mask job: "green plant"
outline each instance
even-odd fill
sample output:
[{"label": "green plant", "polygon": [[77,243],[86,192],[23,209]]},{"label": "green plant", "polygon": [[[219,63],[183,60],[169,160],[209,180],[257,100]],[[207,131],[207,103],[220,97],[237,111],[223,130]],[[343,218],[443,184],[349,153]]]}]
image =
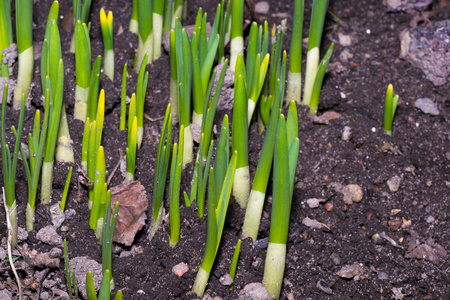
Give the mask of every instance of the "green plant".
[{"label": "green plant", "polygon": [[68,173],[65,184],[61,201],[60,208],[63,212],[65,210],[65,206],[68,194],[68,190],[69,188],[72,175],[73,168],[71,167],[70,166]]},{"label": "green plant", "polygon": [[209,95],[207,95],[208,83],[210,80],[212,68],[217,51],[219,42],[219,37],[213,29],[207,41],[206,28],[206,13],[202,16],[202,9],[200,8],[198,12],[195,31],[192,33],[191,42],[192,64],[192,80],[193,84],[192,88],[193,100],[193,111],[192,122],[201,126],[202,124],[204,105],[205,101],[208,101]]},{"label": "green plant", "polygon": [[131,127],[129,127],[128,146],[126,149],[126,162],[127,160],[126,169],[126,180],[131,181],[135,180],[135,173],[136,157],[137,135],[137,118],[135,115],[133,118]]},{"label": "green plant", "polygon": [[127,80],[127,64],[124,64],[122,76],[122,80],[121,99],[120,118],[120,130],[125,130],[126,118],[126,104]]},{"label": "green plant", "polygon": [[9,74],[8,65],[3,62],[3,55],[2,51],[10,46],[13,42],[11,15],[10,1],[2,1],[0,4],[0,32],[2,33],[0,37],[0,77],[4,77],[9,78]]},{"label": "green plant", "polygon": [[[8,85],[4,85],[4,89],[2,103],[1,132],[1,144],[2,166],[4,186],[4,200],[6,204],[11,224],[12,236],[10,245],[14,249],[17,239],[17,205],[15,195],[15,184],[17,164],[18,154],[20,146],[20,139],[22,131],[25,108],[25,94],[22,98],[20,114],[18,126],[18,131],[14,133],[16,138],[13,156],[12,158],[9,146],[6,142],[5,133],[5,127],[6,107],[8,91]],[[14,126],[12,131],[15,131]]]},{"label": "green plant", "polygon": [[280,92],[282,82],[278,81],[275,97],[276,100],[273,105],[269,123],[267,129],[255,174],[251,191],[249,197],[243,225],[243,238],[251,237],[255,242],[257,239],[258,231],[264,203],[267,187],[272,166],[273,157],[275,142],[276,131],[278,123],[278,119],[281,112],[282,96]]},{"label": "green plant", "polygon": [[176,35],[175,30],[171,29],[169,38],[170,40],[170,68],[171,72],[170,81],[170,100],[173,116],[178,115],[178,90],[177,67],[177,56]]},{"label": "green plant", "polygon": [[[75,27],[78,21],[80,21],[82,25],[83,23],[86,24],[89,29],[90,25],[89,19],[91,4],[92,0],[73,0],[73,23]],[[76,52],[75,39],[76,32],[75,31],[71,41],[70,48],[70,52],[74,53]]]},{"label": "green plant", "polygon": [[105,205],[109,200],[107,194],[111,192],[107,190],[106,176],[105,161],[104,148],[101,146],[99,146],[97,153],[95,165],[95,173],[94,177],[89,179],[92,180],[93,178],[93,185],[89,191],[91,195],[90,200],[92,197],[92,207],[89,222],[91,229],[95,230],[97,238],[100,239],[102,235],[103,229],[103,220]]},{"label": "green plant", "polygon": [[397,95],[393,96],[393,88],[392,84],[389,84],[386,94],[385,101],[384,123],[384,124],[383,128],[386,134],[391,135],[392,135],[392,127],[393,121],[395,114],[399,98],[399,96]]},{"label": "green plant", "polygon": [[[116,202],[112,216],[111,215],[111,193],[112,192],[108,191],[106,201],[104,208],[104,218],[102,240],[102,270],[104,275],[108,269],[112,272],[112,254],[113,240],[116,223],[119,210],[119,202]],[[111,278],[110,283],[111,289],[115,288],[114,287],[114,281],[111,273]]]},{"label": "green plant", "polygon": [[180,20],[177,18],[175,26],[177,68],[178,98],[178,110],[179,124],[184,126],[184,134],[183,167],[184,167],[193,160],[193,138],[190,123],[191,101],[191,53],[189,45],[189,39],[186,30],[182,29]]},{"label": "green plant", "polygon": [[109,77],[114,82],[114,59],[113,36],[113,14],[110,10],[107,16],[103,8],[101,8],[100,13],[100,21],[103,38],[104,50],[104,74]]},{"label": "green plant", "polygon": [[184,139],[183,135],[184,133],[183,126],[181,126],[179,136],[179,147],[176,142],[173,147],[171,168],[170,185],[169,192],[170,190],[170,215],[170,244],[173,249],[178,242],[180,237],[180,222],[179,201],[181,178],[182,171],[183,167],[183,143],[182,145]]},{"label": "green plant", "polygon": [[129,25],[129,31],[135,34],[137,34],[139,33],[138,20],[138,0],[133,0],[132,6],[133,5],[132,9],[132,13]]},{"label": "green plant", "polygon": [[314,115],[317,113],[320,94],[326,69],[330,60],[333,50],[334,46],[333,42],[328,49],[325,55],[320,63],[315,80],[309,104],[309,113]]},{"label": "green plant", "polygon": [[143,126],[144,114],[145,98],[147,89],[148,79],[148,73],[146,70],[147,61],[150,55],[145,54],[140,67],[136,89],[136,105],[137,127],[137,138],[138,148],[140,148],[142,143],[143,135]]},{"label": "green plant", "polygon": [[161,55],[161,44],[163,32],[163,18],[165,5],[165,1],[169,1],[167,0],[154,0],[153,7],[153,53],[152,60],[157,60]]},{"label": "green plant", "polygon": [[293,100],[300,105],[301,97],[301,89],[302,79],[301,74],[302,52],[302,33],[303,29],[304,7],[304,0],[295,0],[294,5],[294,10],[292,31],[289,58],[288,86],[287,87],[287,101]]},{"label": "green plant", "polygon": [[20,109],[22,96],[24,94],[27,100],[34,72],[34,64],[33,41],[32,35],[33,21],[33,0],[15,0],[16,22],[16,36],[18,52],[18,67],[17,84],[14,93],[14,109]]},{"label": "green plant", "polygon": [[305,84],[303,96],[303,104],[308,106],[310,101],[312,92],[318,69],[320,57],[320,47],[325,18],[329,2],[329,0],[313,0],[313,6],[311,16],[311,20],[309,32],[308,47],[307,60],[305,78]]},{"label": "green plant", "polygon": [[193,292],[199,297],[203,296],[210,274],[220,243],[224,226],[231,190],[235,178],[236,165],[238,157],[238,153],[234,152],[227,169],[220,195],[218,199],[215,198],[215,188],[214,171],[211,167],[209,174],[208,201],[208,220],[207,239],[203,259],[195,280],[193,288]]},{"label": "green plant", "polygon": [[286,245],[287,241],[293,189],[295,170],[297,164],[299,145],[298,132],[294,132],[296,128],[287,128],[292,122],[292,118],[296,119],[297,116],[289,116],[291,112],[289,110],[287,124],[283,115],[279,117],[274,154],[273,175],[273,185],[272,206],[269,241],[265,264],[263,282],[271,298],[275,299],[279,298],[284,275],[285,262],[286,258]]},{"label": "green plant", "polygon": [[163,201],[166,181],[169,164],[171,144],[172,142],[172,115],[170,112],[170,103],[167,107],[160,137],[156,160],[153,203],[153,217],[150,238],[151,239],[158,229],[162,222],[163,212]]},{"label": "green plant", "polygon": [[85,121],[87,113],[87,105],[91,72],[91,51],[88,27],[78,19],[75,25],[75,31],[74,35],[75,39],[75,60],[76,82],[75,95],[76,99],[74,111],[74,118],[83,121]]},{"label": "green plant", "polygon": [[231,3],[231,37],[230,60],[230,70],[235,71],[237,59],[239,55],[243,55],[244,53],[243,25],[244,17],[244,0],[233,0]]},{"label": "green plant", "polygon": [[[232,280],[234,281],[235,276],[240,253],[241,244],[241,240],[239,239],[236,245],[232,260],[229,274]],[[233,285],[230,286],[233,287]]]},{"label": "green plant", "polygon": [[64,239],[64,252],[65,270],[66,282],[69,296],[72,297],[78,297],[78,290],[76,282],[75,270],[72,270],[72,275],[70,274],[69,265],[69,260],[68,256],[67,243],[66,239]]},{"label": "green plant", "polygon": [[172,28],[175,28],[176,26],[176,19],[178,18],[181,20],[183,17],[183,12],[185,3],[187,3],[187,0],[173,0],[173,5],[172,24]]},{"label": "green plant", "polygon": [[138,27],[139,31],[138,38],[138,52],[137,65],[140,65],[142,70],[144,56],[147,54],[148,57],[145,65],[151,63],[153,59],[153,2],[152,0],[137,0],[138,4]]},{"label": "green plant", "polygon": [[248,160],[248,126],[247,122],[248,118],[248,101],[245,83],[246,80],[244,60],[242,55],[238,55],[236,64],[233,113],[232,126],[232,150],[233,152],[237,151],[239,153],[237,161],[235,178],[236,176],[236,179],[233,184],[233,194],[236,200],[242,208],[245,208],[247,203],[247,199],[250,189],[250,178]]}]

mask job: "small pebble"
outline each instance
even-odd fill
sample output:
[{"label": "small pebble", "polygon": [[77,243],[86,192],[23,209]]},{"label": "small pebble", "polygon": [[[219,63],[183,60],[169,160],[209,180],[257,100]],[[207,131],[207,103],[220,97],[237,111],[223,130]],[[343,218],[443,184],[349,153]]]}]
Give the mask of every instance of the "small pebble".
[{"label": "small pebble", "polygon": [[386,280],[390,277],[389,276],[388,274],[384,272],[380,272],[378,275],[378,279],[382,280]]},{"label": "small pebble", "polygon": [[354,277],[360,273],[360,267],[358,262],[353,263],[355,264],[350,265],[346,265],[341,268],[336,274],[340,277],[349,279]]},{"label": "small pebble", "polygon": [[351,37],[350,35],[346,35],[342,33],[338,33],[338,35],[339,43],[344,47],[350,46],[352,43]]},{"label": "small pebble", "polygon": [[316,287],[325,293],[329,295],[332,295],[333,293],[331,288],[330,287],[330,286],[325,280],[321,279],[317,282]]},{"label": "small pebble", "polygon": [[61,246],[63,243],[62,238],[58,235],[54,226],[49,225],[41,229],[36,235],[36,239],[37,239],[46,244],[54,246]]},{"label": "small pebble", "polygon": [[262,1],[257,3],[256,4],[254,10],[255,13],[258,14],[267,14],[269,11],[269,3],[266,1]]},{"label": "small pebble", "polygon": [[429,224],[433,223],[435,220],[435,218],[433,216],[429,216],[426,218],[426,222]]},{"label": "small pebble", "polygon": [[188,266],[186,263],[183,262],[176,265],[172,268],[172,272],[178,276],[181,277],[187,272],[189,271],[189,267]]},{"label": "small pebble", "polygon": [[325,204],[325,210],[329,212],[330,212],[332,211],[334,206],[333,207],[333,203],[329,202]]},{"label": "small pebble", "polygon": [[439,111],[437,105],[431,99],[427,98],[419,98],[421,99],[417,99],[414,105],[415,107],[419,108],[423,112],[427,114],[434,115],[439,115]]},{"label": "small pebble", "polygon": [[345,126],[342,133],[342,140],[347,141],[350,139],[351,135],[351,128],[349,126]]},{"label": "small pebble", "polygon": [[402,211],[399,209],[392,209],[391,211],[391,215],[394,216],[398,214],[398,213]]},{"label": "small pebble", "polygon": [[395,175],[387,181],[387,185],[388,185],[390,191],[393,192],[399,191],[397,190],[399,189],[401,182],[402,178],[396,175]]},{"label": "small pebble", "polygon": [[371,239],[376,245],[380,245],[384,243],[384,239],[379,235],[381,234],[376,233],[372,235]]},{"label": "small pebble", "polygon": [[397,231],[400,227],[402,224],[402,220],[394,219],[395,220],[390,220],[388,221],[389,229],[392,231]]},{"label": "small pebble", "polygon": [[331,257],[332,260],[335,265],[340,265],[341,261],[341,259],[338,254],[334,253],[332,253],[330,257]]},{"label": "small pebble", "polygon": [[355,184],[349,184],[344,188],[347,190],[348,194],[346,192],[344,195],[344,202],[348,204],[350,204],[353,202],[361,202],[361,201],[363,197],[363,193],[362,189],[359,185]]},{"label": "small pebble", "polygon": [[222,285],[229,286],[232,284],[233,284],[233,280],[230,275],[231,274],[226,274],[222,276],[221,276],[219,280],[219,281]]},{"label": "small pebble", "polygon": [[325,202],[325,199],[313,198],[311,198],[306,200],[307,203],[310,208],[316,208],[320,206],[320,203]]}]

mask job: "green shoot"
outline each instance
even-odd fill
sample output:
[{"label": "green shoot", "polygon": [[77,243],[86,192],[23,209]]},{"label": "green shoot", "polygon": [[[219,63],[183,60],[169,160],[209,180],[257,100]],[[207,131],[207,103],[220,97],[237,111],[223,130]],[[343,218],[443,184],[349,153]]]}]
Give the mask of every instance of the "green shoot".
[{"label": "green shoot", "polygon": [[138,6],[138,26],[139,30],[138,39],[138,54],[137,65],[140,65],[142,70],[142,63],[146,54],[148,57],[145,65],[151,63],[153,59],[153,45],[152,47],[153,39],[153,0],[137,0]]},{"label": "green shoot", "polygon": [[173,249],[179,241],[180,235],[180,220],[179,201],[181,178],[183,163],[183,147],[182,143],[184,139],[183,134],[184,134],[183,125],[180,131],[179,141],[180,145],[174,144],[172,155],[172,160],[170,182],[170,245]]},{"label": "green shoot", "polygon": [[315,80],[314,85],[309,104],[309,113],[314,115],[317,114],[319,100],[323,82],[324,77],[326,69],[330,60],[333,50],[334,46],[333,42],[328,49],[325,55],[320,63]]},{"label": "green shoot", "polygon": [[289,58],[288,88],[287,86],[287,101],[293,100],[300,105],[301,97],[301,89],[302,79],[301,74],[302,52],[302,34],[303,28],[304,6],[304,0],[295,0],[294,5],[294,9],[293,22]]},{"label": "green shoot", "polygon": [[89,179],[94,181],[92,186],[90,190],[90,194],[92,195],[92,208],[90,216],[89,223],[91,229],[96,230],[97,239],[101,236],[100,232],[102,229],[101,227],[99,232],[96,228],[103,224],[103,212],[104,204],[106,201],[107,196],[106,193],[106,177],[105,160],[104,149],[101,145],[98,149],[97,154],[95,165],[95,174],[93,178],[91,176]]},{"label": "green shoot", "polygon": [[241,240],[239,239],[236,245],[232,260],[229,274],[232,280],[234,281],[235,276],[237,267],[237,265],[240,253],[241,244]]},{"label": "green shoot", "polygon": [[113,15],[111,10],[107,16],[103,8],[101,8],[100,13],[100,21],[103,38],[104,48],[104,58],[105,56],[104,65],[104,74],[112,80],[110,81],[114,81],[114,59],[113,36]]},{"label": "green shoot", "polygon": [[11,14],[10,1],[3,1],[0,4],[0,32],[2,33],[0,37],[0,77],[9,78],[9,74],[8,65],[3,62],[3,56],[2,51],[10,46],[13,42],[12,23],[11,18]]},{"label": "green shoot", "polygon": [[125,130],[126,118],[126,104],[127,80],[127,64],[124,64],[123,70],[122,81],[121,100],[120,119],[120,130]]},{"label": "green shoot", "polygon": [[102,57],[98,55],[95,61],[90,75],[88,92],[87,103],[87,113],[86,117],[88,117],[92,120],[96,119],[99,95],[100,73],[101,69]]},{"label": "green shoot", "polygon": [[199,297],[203,296],[210,274],[220,243],[223,231],[226,215],[234,179],[234,175],[236,170],[236,165],[238,157],[238,153],[234,152],[228,167],[219,198],[215,198],[214,171],[211,167],[209,174],[208,203],[208,220],[207,239],[202,263],[197,274],[193,288],[193,292]]},{"label": "green shoot", "polygon": [[303,96],[303,104],[308,106],[310,101],[312,92],[318,69],[320,57],[320,47],[324,23],[327,10],[329,2],[329,0],[313,0],[313,6],[311,16],[311,20],[309,32],[308,47],[307,60],[305,78],[305,84]]},{"label": "green shoot", "polygon": [[233,186],[233,194],[236,200],[242,208],[245,208],[247,203],[247,198],[250,191],[250,178],[248,160],[248,127],[247,123],[248,117],[248,101],[245,82],[245,67],[243,57],[244,56],[238,55],[236,63],[235,83],[232,127],[232,150],[234,153],[236,150],[239,154],[236,167],[235,179]]},{"label": "green shoot", "polygon": [[89,33],[86,24],[78,20],[75,26],[75,56],[76,82],[75,95],[76,99],[74,111],[74,118],[85,122],[87,111],[87,105],[91,72],[91,51]]},{"label": "green shoot", "polygon": [[[73,23],[75,26],[79,20],[82,24],[87,24],[88,28],[90,27],[90,23],[88,19],[89,18],[91,5],[92,0],[73,0]],[[76,32],[75,31],[71,41],[70,48],[70,52],[74,53],[76,52],[75,39]]]},{"label": "green shoot", "polygon": [[[107,203],[105,203],[104,220],[103,226],[104,230],[103,229],[102,246],[102,266],[103,274],[104,276],[107,270],[112,270],[112,254],[113,240],[115,228],[116,223],[119,210],[119,202],[116,202],[113,213],[111,218],[111,203],[110,198],[111,194],[108,190],[107,199]],[[115,288],[114,287],[114,281],[111,273],[111,278],[110,283],[111,289]]]},{"label": "green shoot", "polygon": [[[111,288],[110,283],[112,279],[111,271],[108,268],[103,274],[100,288],[98,298],[97,296],[93,280],[93,274],[89,271],[87,272],[86,277],[86,285],[87,299],[90,300],[98,300],[96,299],[105,300],[110,299]],[[121,290],[116,292],[114,300],[123,300],[123,294]]]},{"label": "green shoot", "polygon": [[244,0],[233,0],[231,3],[231,37],[230,60],[230,70],[235,71],[236,66],[236,62],[239,55],[243,55],[244,53],[243,25],[244,18],[243,13],[244,15]]},{"label": "green shoot", "polygon": [[172,112],[173,116],[178,115],[178,93],[177,70],[177,55],[176,50],[177,52],[176,43],[176,35],[174,30],[172,29],[170,32],[170,67],[171,71],[170,84],[170,103],[172,108]]},{"label": "green shoot", "polygon": [[172,22],[172,26],[170,27],[175,28],[176,26],[176,19],[178,18],[181,20],[183,17],[183,13],[185,2],[187,2],[187,0],[174,0],[173,3],[173,9]]},{"label": "green shoot", "polygon": [[67,198],[69,188],[72,175],[73,168],[71,167],[70,166],[69,171],[66,180],[65,184],[61,201],[60,207],[63,212],[65,210],[65,206]]},{"label": "green shoot", "polygon": [[69,267],[69,260],[68,256],[67,243],[66,239],[64,239],[64,252],[65,270],[66,282],[69,296],[72,297],[77,297],[78,295],[78,290],[76,285],[76,281],[74,269],[72,272],[72,279],[71,277]]},{"label": "green shoot", "polygon": [[14,98],[13,107],[16,109],[20,109],[22,96],[24,94],[27,100],[34,72],[34,64],[33,41],[32,35],[33,23],[33,0],[15,0],[16,22],[16,34],[18,53],[18,67],[17,84],[14,93]]},{"label": "green shoot", "polygon": [[138,117],[134,116],[131,128],[129,128],[129,133],[128,146],[126,149],[126,180],[129,181],[133,181],[135,178],[135,172],[136,156],[137,134],[137,118]]},{"label": "green shoot", "polygon": [[217,147],[214,168],[215,194],[215,198],[218,199],[220,194],[228,166],[229,160],[229,128],[228,115],[225,114],[222,123],[221,127],[221,131],[218,142]]},{"label": "green shoot", "polygon": [[147,91],[148,77],[148,73],[146,70],[147,61],[150,55],[145,54],[140,67],[136,89],[136,104],[137,128],[137,138],[138,148],[140,148],[142,144],[143,134],[144,130],[143,129],[144,111],[146,91]]},{"label": "green shoot", "polygon": [[392,135],[392,127],[393,121],[395,114],[399,98],[399,96],[397,95],[393,96],[393,88],[392,84],[389,84],[386,94],[385,101],[384,125],[383,128],[386,134],[391,135]]},{"label": "green shoot", "polygon": [[137,34],[139,33],[138,20],[138,0],[133,0],[132,14],[131,17],[129,25],[129,31],[135,34]]},{"label": "green shoot", "polygon": [[[17,241],[17,208],[15,192],[15,184],[17,164],[18,154],[20,146],[20,139],[22,131],[25,108],[25,95],[22,96],[21,108],[17,133],[15,133],[16,140],[12,158],[11,153],[8,143],[6,145],[5,130],[6,107],[8,91],[8,85],[4,85],[4,89],[2,102],[1,133],[1,144],[2,166],[4,185],[4,200],[8,210],[11,223],[12,237],[10,245],[13,249]],[[14,126],[12,131],[15,131]]]},{"label": "green shoot", "polygon": [[152,238],[158,229],[162,222],[163,212],[163,202],[166,180],[169,164],[172,135],[172,115],[170,112],[170,103],[166,110],[165,116],[161,133],[159,143],[156,161],[153,204],[153,218],[151,230],[149,239]]},{"label": "green shoot", "polygon": [[170,1],[168,0],[154,0],[153,7],[153,53],[152,60],[157,60],[161,55],[161,44],[163,32],[163,18],[165,6],[165,1]]},{"label": "green shoot", "polygon": [[[289,134],[288,136],[284,115],[280,115],[278,123],[274,153],[273,176],[273,186],[272,209],[270,228],[269,244],[265,264],[263,282],[271,298],[275,299],[279,298],[284,275],[285,262],[286,256],[286,245],[287,241],[293,189],[293,179],[298,157],[298,147],[299,139],[295,137],[290,147],[288,143]],[[296,150],[291,153],[290,148]]]}]

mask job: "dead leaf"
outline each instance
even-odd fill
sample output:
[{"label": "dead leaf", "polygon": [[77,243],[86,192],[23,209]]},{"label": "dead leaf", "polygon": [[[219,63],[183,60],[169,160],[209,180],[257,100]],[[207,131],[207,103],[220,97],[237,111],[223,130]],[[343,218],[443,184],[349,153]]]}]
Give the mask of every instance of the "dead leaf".
[{"label": "dead leaf", "polygon": [[336,119],[341,117],[341,114],[338,113],[334,111],[328,111],[319,116],[313,115],[309,115],[310,119],[314,122],[313,123],[328,125],[330,120]]},{"label": "dead leaf", "polygon": [[131,182],[124,182],[123,184],[111,188],[111,207],[113,208],[116,202],[120,202],[116,226],[113,241],[130,246],[133,242],[136,233],[144,226],[146,218],[146,212],[148,208],[148,201],[146,195],[145,188],[141,185],[139,181],[135,181]]}]

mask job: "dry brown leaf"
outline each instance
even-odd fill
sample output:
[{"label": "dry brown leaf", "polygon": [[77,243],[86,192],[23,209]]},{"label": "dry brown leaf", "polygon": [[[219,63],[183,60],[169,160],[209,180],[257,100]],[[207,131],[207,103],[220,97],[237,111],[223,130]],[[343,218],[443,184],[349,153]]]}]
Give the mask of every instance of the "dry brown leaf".
[{"label": "dry brown leaf", "polygon": [[338,113],[334,111],[328,111],[319,116],[315,115],[309,115],[310,119],[315,123],[320,124],[325,124],[325,125],[329,124],[329,121],[335,119],[340,118],[341,114]]},{"label": "dry brown leaf", "polygon": [[148,208],[148,201],[146,195],[145,188],[141,185],[139,181],[135,181],[131,182],[125,182],[122,184],[111,188],[111,207],[113,208],[116,202],[119,202],[119,209],[113,241],[130,246],[133,242],[136,233],[144,226],[146,218],[146,212]]}]

